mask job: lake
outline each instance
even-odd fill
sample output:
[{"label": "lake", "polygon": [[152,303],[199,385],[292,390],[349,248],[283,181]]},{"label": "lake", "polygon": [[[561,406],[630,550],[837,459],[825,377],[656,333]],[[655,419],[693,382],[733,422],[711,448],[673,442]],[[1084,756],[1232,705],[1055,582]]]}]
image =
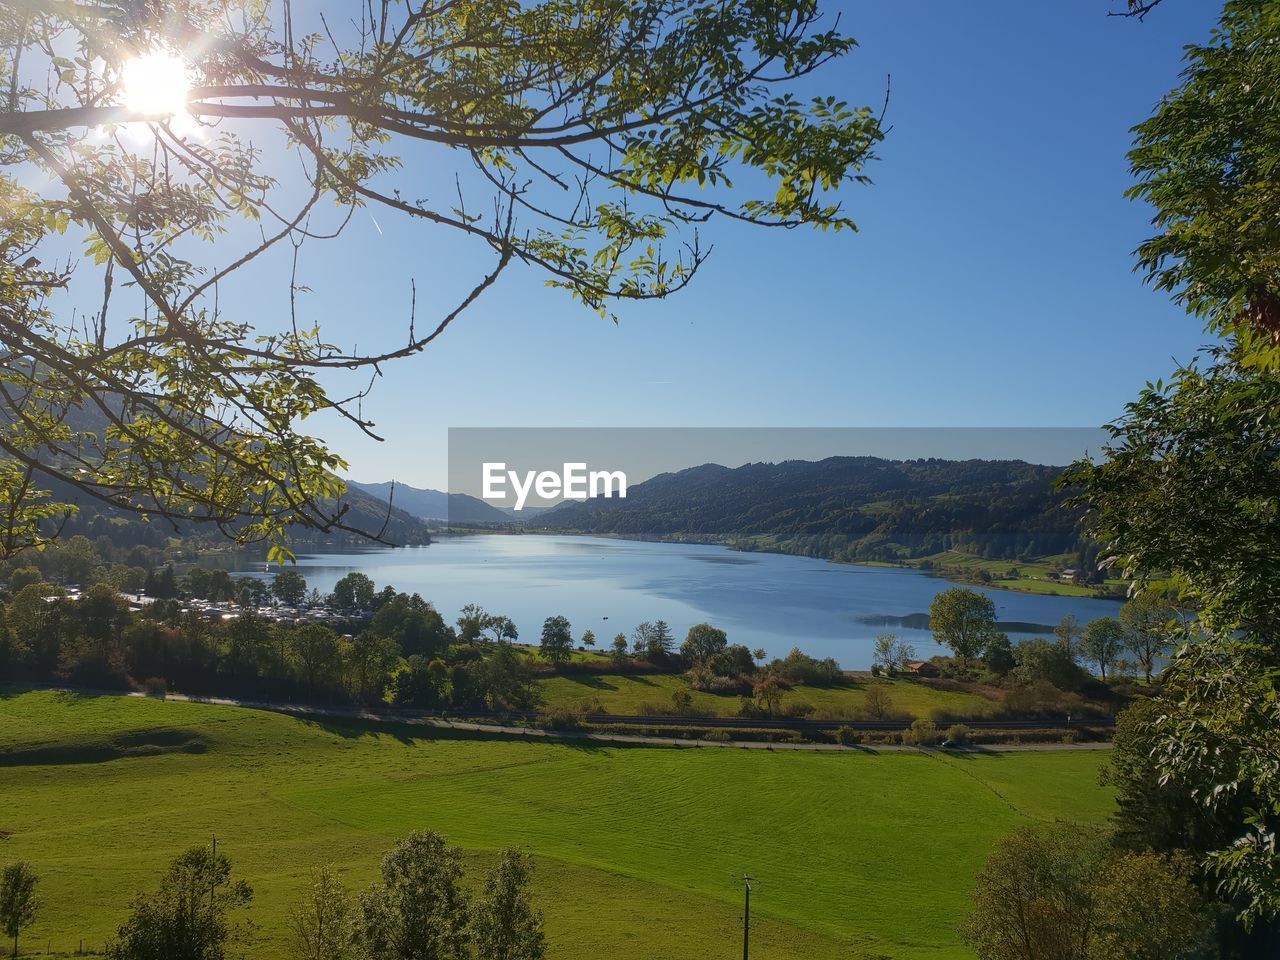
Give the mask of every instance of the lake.
[{"label": "lake", "polygon": [[[735,552],[722,547],[571,536],[491,535],[440,539],[428,547],[375,549],[357,552],[298,554],[298,568],[311,586],[327,593],[345,573],[358,569],[382,586],[423,595],[451,622],[468,602],[513,618],[523,641],[536,643],[545,617],[561,613],[572,622],[575,638],[590,628],[604,647],[619,630],[629,635],[639,621],[665,619],[679,642],[690,625],[706,621],[726,630],[731,641],[783,657],[794,645],[817,657],[834,657],[846,669],[869,668],[875,635],[889,630],[912,643],[923,659],[941,651],[926,628],[928,607],[935,594],[956,584],[915,570],[851,565],[777,554]],[[1095,617],[1116,614],[1120,603],[1112,600],[1048,596],[984,588],[996,604],[997,616],[1012,638],[1046,634],[1065,614],[1073,614],[1082,624]]]}]

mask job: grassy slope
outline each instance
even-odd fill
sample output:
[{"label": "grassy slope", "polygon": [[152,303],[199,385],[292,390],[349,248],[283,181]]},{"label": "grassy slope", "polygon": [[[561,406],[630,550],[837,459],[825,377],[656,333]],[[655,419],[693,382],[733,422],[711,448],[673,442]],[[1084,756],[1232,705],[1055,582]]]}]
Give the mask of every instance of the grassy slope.
[{"label": "grassy slope", "polygon": [[[999,710],[1000,703],[975,693],[940,689],[906,679],[882,679],[843,683],[824,688],[799,687],[786,691],[782,703],[801,701],[813,705],[818,715],[849,716],[861,708],[871,685],[881,686],[889,695],[893,711],[928,718],[934,709],[944,709],[955,715],[977,718]],[[586,699],[597,698],[608,711],[615,714],[639,713],[647,706],[669,709],[673,692],[679,689],[688,690],[688,684],[680,674],[604,675],[579,674],[548,677],[538,680],[546,706],[573,706]],[[728,716],[737,713],[739,702],[738,695],[720,695],[690,690],[696,709],[717,716]]]},{"label": "grassy slope", "polygon": [[0,860],[30,859],[42,874],[43,911],[27,942],[65,951],[106,939],[134,894],[151,886],[172,854],[213,834],[257,892],[253,912],[265,939],[255,958],[283,958],[287,910],[311,863],[331,859],[353,887],[370,880],[381,852],[397,837],[416,827],[432,827],[465,846],[476,868],[504,845],[522,845],[539,857],[538,898],[547,912],[553,959],[732,956],[739,933],[739,875],[748,870],[758,879],[753,900],[753,957],[968,957],[953,931],[965,909],[971,878],[994,838],[1023,822],[1063,818],[1101,821],[1113,802],[1094,780],[1101,757],[1093,752],[1052,752],[956,757],[921,754],[809,753],[706,749],[586,748],[577,745],[426,737],[408,729],[319,724],[236,708],[38,692],[6,696],[0,690],[0,746],[106,744],[123,732],[175,728],[206,743],[207,751],[44,766],[0,762]]}]

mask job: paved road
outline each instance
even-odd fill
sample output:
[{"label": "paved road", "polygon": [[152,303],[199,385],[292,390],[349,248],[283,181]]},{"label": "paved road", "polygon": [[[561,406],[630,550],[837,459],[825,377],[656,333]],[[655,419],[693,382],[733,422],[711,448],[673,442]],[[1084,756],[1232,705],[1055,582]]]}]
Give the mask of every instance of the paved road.
[{"label": "paved road", "polygon": [[[892,751],[921,751],[937,753],[958,752],[901,745],[848,746],[817,743],[777,743],[762,741],[710,741],[654,736],[578,731],[564,731],[429,717],[391,716],[355,708],[310,706],[171,694],[166,699],[251,709],[265,710],[299,716],[359,720],[368,722],[406,724],[443,729],[449,729],[496,736],[534,738],[562,741],[586,741],[604,744],[650,745],[671,747],[877,753]],[[965,752],[1024,752],[1070,750],[1107,750],[1111,743],[1078,743],[1074,744],[999,744],[965,748]],[[134,692],[126,696],[145,697],[144,693]]]}]

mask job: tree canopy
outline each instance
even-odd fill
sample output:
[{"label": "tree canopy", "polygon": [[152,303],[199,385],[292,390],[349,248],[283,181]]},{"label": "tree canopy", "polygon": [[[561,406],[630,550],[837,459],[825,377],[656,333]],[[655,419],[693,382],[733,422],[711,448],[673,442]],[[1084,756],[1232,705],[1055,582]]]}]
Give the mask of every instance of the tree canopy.
[{"label": "tree canopy", "polygon": [[[705,0],[555,0],[526,4],[494,0],[319,5],[303,12],[286,0],[249,5],[219,0],[124,5],[108,0],[16,0],[0,7],[0,73],[6,80],[0,132],[0,549],[10,553],[48,537],[47,523],[79,500],[216,528],[238,540],[281,540],[288,525],[345,530],[339,458],[299,425],[310,416],[337,417],[376,437],[359,404],[383,364],[423,351],[514,262],[606,316],[617,302],[660,299],[686,286],[708,254],[698,229],[716,219],[778,227],[852,228],[837,191],[862,181],[883,132],[880,109],[795,93],[795,83],[856,46],[812,0],[727,4]],[[299,252],[305,244],[336,237],[363,207],[470,240],[489,253],[490,265],[454,303],[420,303],[411,277],[405,277],[403,334],[371,352],[327,340],[300,297]],[[292,307],[280,317],[247,316],[225,306],[246,265],[273,263]],[[450,183],[449,191],[432,191],[420,173],[429,170]]]}]

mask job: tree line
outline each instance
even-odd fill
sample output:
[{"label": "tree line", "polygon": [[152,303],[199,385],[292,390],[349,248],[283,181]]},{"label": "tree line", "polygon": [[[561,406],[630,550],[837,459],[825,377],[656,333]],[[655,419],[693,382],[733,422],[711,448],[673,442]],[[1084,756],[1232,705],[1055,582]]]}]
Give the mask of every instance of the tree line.
[{"label": "tree line", "polygon": [[[421,829],[398,841],[382,859],[377,880],[353,895],[330,864],[313,867],[307,885],[289,912],[288,956],[293,960],[542,960],[546,949],[542,912],[534,906],[530,888],[534,867],[530,856],[515,848],[505,849],[484,876],[479,893],[471,894],[464,882],[463,852],[437,833]],[[256,929],[242,915],[254,898],[251,884],[233,875],[231,861],[215,845],[190,847],[172,861],[154,889],[138,895],[104,951],[109,960],[216,960],[248,954],[257,940]],[[15,862],[0,871],[0,928],[13,942],[13,955],[17,957],[20,933],[35,921],[40,905],[37,874],[31,863]]]}]

